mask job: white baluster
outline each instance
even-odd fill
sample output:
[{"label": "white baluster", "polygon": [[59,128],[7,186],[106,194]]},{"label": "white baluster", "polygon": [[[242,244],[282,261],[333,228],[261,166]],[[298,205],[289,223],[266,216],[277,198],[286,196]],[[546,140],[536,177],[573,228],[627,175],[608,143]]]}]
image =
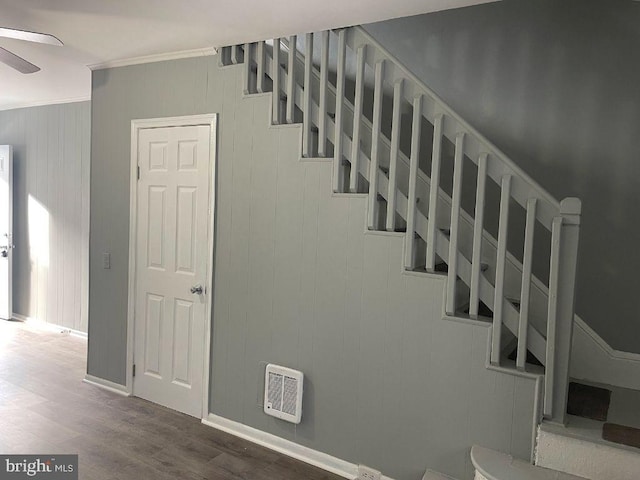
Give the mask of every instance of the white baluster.
[{"label": "white baluster", "polygon": [[305,37],[305,62],[304,81],[303,114],[303,149],[302,153],[303,157],[308,157],[312,155],[312,134],[311,130],[312,126],[311,105],[311,80],[313,60],[313,33],[308,33]]},{"label": "white baluster", "polygon": [[529,320],[529,310],[532,269],[533,247],[536,214],[537,198],[530,198],[527,202],[526,220],[524,246],[522,282],[520,304],[520,311],[518,333],[518,340],[516,366],[519,369],[524,370],[527,356],[527,340]]},{"label": "white baluster", "polygon": [[427,242],[426,261],[426,270],[432,272],[435,270],[437,207],[439,192],[442,136],[443,122],[443,116],[440,114],[434,118],[434,124],[430,186],[428,213]]},{"label": "white baluster", "polygon": [[381,121],[383,90],[384,60],[380,60],[375,64],[374,94],[372,133],[371,158],[369,170],[369,184],[368,201],[367,224],[368,229],[374,230],[376,226],[377,206],[377,196],[378,194],[377,187],[379,171],[379,148]]},{"label": "white baluster", "polygon": [[409,175],[408,205],[407,216],[407,229],[405,237],[405,258],[404,265],[406,269],[413,269],[415,265],[414,251],[415,241],[415,220],[417,204],[416,192],[417,188],[417,177],[419,165],[420,149],[420,141],[422,126],[422,103],[423,99],[422,95],[418,95],[414,98],[411,140],[410,166]]},{"label": "white baluster", "polygon": [[235,65],[239,63],[239,45],[233,45],[231,48],[231,63]]},{"label": "white baluster", "polygon": [[448,264],[448,273],[447,294],[445,306],[446,313],[449,315],[455,315],[455,309],[458,263],[458,241],[459,223],[461,204],[461,200],[464,157],[464,133],[458,133],[455,142],[454,169],[451,211],[450,226],[450,234]]},{"label": "white baluster", "polygon": [[256,57],[257,65],[257,80],[256,89],[258,93],[264,93],[265,61],[265,41],[260,41],[257,45],[257,59]]},{"label": "white baluster", "polygon": [[543,412],[545,416],[551,417],[553,412],[555,361],[556,333],[557,329],[558,299],[560,265],[560,244],[563,218],[560,216],[553,218],[552,229],[549,284],[548,311],[547,326],[547,335],[546,337],[547,345],[545,364],[545,399]]},{"label": "white baluster", "polygon": [[285,115],[286,123],[290,124],[294,122],[295,100],[295,65],[297,50],[297,35],[289,36],[288,46],[289,50],[288,54],[287,89],[286,116]]},{"label": "white baluster", "polygon": [[566,198],[560,204],[560,216],[553,219],[552,227],[552,242],[550,270],[546,360],[545,365],[545,388],[544,415],[555,423],[566,424],[566,411],[569,377],[569,367],[574,320],[575,286],[581,211],[581,201],[575,198]]},{"label": "white baluster", "polygon": [[334,159],[332,185],[334,193],[342,191],[344,179],[344,174],[342,162],[343,152],[343,110],[345,87],[346,40],[346,29],[341,29],[338,33],[338,56],[336,86],[336,101],[334,147]]},{"label": "white baluster", "polygon": [[401,107],[403,79],[398,79],[394,85],[392,123],[391,142],[387,203],[386,231],[395,231],[396,204],[397,170],[397,163],[399,151],[401,112]]},{"label": "white baluster", "polygon": [[327,121],[327,100],[328,78],[328,71],[329,67],[328,63],[329,55],[329,31],[323,31],[321,35],[321,53],[320,76],[319,112],[318,127],[318,157],[326,157],[327,137],[326,127]]},{"label": "white baluster", "polygon": [[247,42],[244,46],[244,57],[243,61],[244,67],[244,84],[243,91],[244,95],[250,95],[251,73],[251,44]]},{"label": "white baluster", "polygon": [[501,183],[501,193],[498,236],[494,303],[492,340],[491,363],[498,365],[500,360],[501,348],[501,333],[504,299],[504,289],[507,243],[508,222],[511,185],[511,175],[503,175]]},{"label": "white baluster", "polygon": [[480,155],[478,165],[474,226],[473,248],[472,255],[472,267],[470,291],[470,301],[469,314],[470,318],[477,319],[479,310],[479,290],[481,267],[481,255],[483,236],[483,223],[485,199],[487,164],[488,155],[485,153]]},{"label": "white baluster", "polygon": [[358,189],[358,165],[360,149],[360,135],[362,111],[363,105],[365,60],[366,47],[363,45],[357,48],[355,99],[353,119],[353,131],[351,161],[351,169],[349,187],[350,193],[357,193]]},{"label": "white baluster", "polygon": [[281,96],[280,80],[281,76],[280,71],[280,61],[281,41],[279,37],[273,40],[273,52],[272,73],[271,75],[273,83],[272,94],[272,124],[280,124]]}]

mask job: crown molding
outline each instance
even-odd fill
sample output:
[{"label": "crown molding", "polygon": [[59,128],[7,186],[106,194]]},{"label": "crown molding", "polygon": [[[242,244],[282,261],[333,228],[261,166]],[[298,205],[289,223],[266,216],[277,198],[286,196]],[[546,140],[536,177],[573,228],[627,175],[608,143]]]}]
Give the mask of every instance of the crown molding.
[{"label": "crown molding", "polygon": [[88,68],[93,71],[97,70],[143,64],[187,58],[216,55],[218,51],[217,47],[205,47],[203,48],[195,49],[171,52],[149,55],[115,60],[89,65]]}]

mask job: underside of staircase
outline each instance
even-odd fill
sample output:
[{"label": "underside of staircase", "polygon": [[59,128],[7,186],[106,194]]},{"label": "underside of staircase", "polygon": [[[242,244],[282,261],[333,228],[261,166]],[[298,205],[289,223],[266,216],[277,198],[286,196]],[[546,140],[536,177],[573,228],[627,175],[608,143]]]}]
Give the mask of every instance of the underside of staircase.
[{"label": "underside of staircase", "polygon": [[578,199],[555,200],[502,153],[464,121],[362,29],[352,28],[305,35],[302,43],[296,36],[222,48],[219,58],[221,67],[242,66],[245,97],[271,92],[270,124],[279,126],[299,124],[302,128],[300,149],[303,161],[332,162],[332,193],[366,199],[366,228],[369,233],[399,237],[403,242],[402,269],[406,275],[445,279],[443,318],[469,324],[481,324],[491,327],[485,367],[537,381],[533,428],[545,418],[560,425],[565,423],[580,211]]}]

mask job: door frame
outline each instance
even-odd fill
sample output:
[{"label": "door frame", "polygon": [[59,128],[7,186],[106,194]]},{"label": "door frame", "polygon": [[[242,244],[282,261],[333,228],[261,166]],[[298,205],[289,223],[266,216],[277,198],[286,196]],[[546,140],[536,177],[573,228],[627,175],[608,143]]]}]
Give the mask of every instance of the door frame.
[{"label": "door frame", "polygon": [[211,332],[211,319],[214,289],[213,284],[213,276],[215,233],[216,198],[217,140],[217,113],[173,117],[146,119],[135,119],[131,121],[131,151],[130,184],[129,261],[128,288],[127,336],[126,383],[126,391],[129,395],[133,395],[133,376],[135,332],[136,274],[137,224],[138,164],[138,149],[139,133],[140,129],[194,126],[208,126],[210,130],[209,196],[208,200],[209,210],[208,240],[207,245],[208,253],[206,273],[207,277],[205,309],[205,323],[203,373],[203,391],[202,418],[206,418],[209,413],[209,395]]}]

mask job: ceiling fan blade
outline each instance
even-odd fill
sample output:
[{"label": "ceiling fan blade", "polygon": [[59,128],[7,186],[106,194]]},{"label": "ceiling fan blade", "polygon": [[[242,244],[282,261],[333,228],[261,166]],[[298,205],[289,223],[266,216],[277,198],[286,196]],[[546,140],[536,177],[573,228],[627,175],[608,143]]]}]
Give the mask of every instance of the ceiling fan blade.
[{"label": "ceiling fan blade", "polygon": [[4,37],[33,42],[59,46],[64,46],[63,42],[61,41],[53,35],[7,28],[0,27],[0,37]]},{"label": "ceiling fan blade", "polygon": [[20,57],[5,49],[0,46],[0,62],[4,63],[9,66],[24,74],[28,74],[33,73],[40,71],[40,68],[34,65]]}]

